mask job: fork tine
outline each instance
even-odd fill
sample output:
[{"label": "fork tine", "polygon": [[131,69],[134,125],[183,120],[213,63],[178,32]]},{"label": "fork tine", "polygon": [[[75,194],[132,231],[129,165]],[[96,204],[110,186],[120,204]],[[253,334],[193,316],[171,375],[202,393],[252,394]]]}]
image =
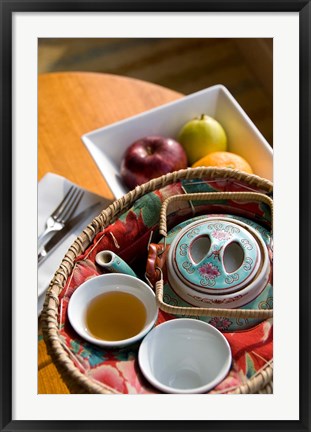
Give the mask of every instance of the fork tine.
[{"label": "fork tine", "polygon": [[76,190],[74,195],[71,197],[70,201],[66,207],[63,214],[62,213],[61,221],[64,222],[68,220],[74,213],[80,202],[84,194],[84,191],[80,190]]},{"label": "fork tine", "polygon": [[62,211],[63,211],[68,199],[69,201],[72,194],[75,190],[73,184],[68,190],[66,194],[63,199],[51,215],[54,218],[58,218]]}]

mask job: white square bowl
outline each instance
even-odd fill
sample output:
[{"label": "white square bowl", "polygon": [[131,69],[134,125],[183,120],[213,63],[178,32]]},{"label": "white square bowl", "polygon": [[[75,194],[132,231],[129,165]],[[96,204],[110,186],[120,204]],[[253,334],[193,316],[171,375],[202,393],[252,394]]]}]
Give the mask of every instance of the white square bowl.
[{"label": "white square bowl", "polygon": [[91,154],[110,188],[116,199],[127,193],[128,189],[122,182],[120,175],[120,166],[123,155],[127,147],[136,140],[146,135],[161,135],[176,138],[180,129],[187,121],[204,113],[213,117],[221,123],[227,133],[228,141],[228,150],[244,157],[251,165],[255,174],[272,181],[273,171],[273,152],[271,147],[228,90],[222,85],[216,85],[177,100],[108,126],[90,132],[82,136],[82,140]]}]

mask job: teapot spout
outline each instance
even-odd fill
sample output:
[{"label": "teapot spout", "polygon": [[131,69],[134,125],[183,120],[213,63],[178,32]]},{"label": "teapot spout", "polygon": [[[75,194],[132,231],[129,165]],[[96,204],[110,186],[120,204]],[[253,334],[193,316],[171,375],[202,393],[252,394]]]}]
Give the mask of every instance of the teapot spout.
[{"label": "teapot spout", "polygon": [[97,264],[99,265],[107,271],[114,273],[121,273],[137,277],[135,273],[127,263],[116,254],[114,252],[107,250],[103,250],[105,251],[102,251],[97,254],[95,259]]}]

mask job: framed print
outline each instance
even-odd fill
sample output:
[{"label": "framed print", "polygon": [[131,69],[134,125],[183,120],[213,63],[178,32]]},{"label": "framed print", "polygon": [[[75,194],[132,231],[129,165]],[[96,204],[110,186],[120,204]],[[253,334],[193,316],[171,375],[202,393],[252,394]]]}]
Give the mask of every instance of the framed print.
[{"label": "framed print", "polygon": [[[310,1],[149,2],[137,1],[16,2],[1,0],[1,10],[2,229],[1,288],[2,299],[1,430],[197,430],[310,430],[310,296],[309,211],[310,23]],[[112,292],[118,306],[105,305]],[[112,333],[117,325],[123,336]]]}]

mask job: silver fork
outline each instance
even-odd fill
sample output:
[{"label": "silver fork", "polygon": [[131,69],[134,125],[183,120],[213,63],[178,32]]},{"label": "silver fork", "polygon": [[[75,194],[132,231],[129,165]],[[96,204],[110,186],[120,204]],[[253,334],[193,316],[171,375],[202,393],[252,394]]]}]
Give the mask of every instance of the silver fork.
[{"label": "silver fork", "polygon": [[46,221],[45,228],[43,232],[39,235],[38,240],[38,246],[42,241],[48,233],[61,230],[74,213],[80,202],[83,196],[84,191],[78,189],[72,185],[66,194],[63,199],[57,207],[51,214]]}]

